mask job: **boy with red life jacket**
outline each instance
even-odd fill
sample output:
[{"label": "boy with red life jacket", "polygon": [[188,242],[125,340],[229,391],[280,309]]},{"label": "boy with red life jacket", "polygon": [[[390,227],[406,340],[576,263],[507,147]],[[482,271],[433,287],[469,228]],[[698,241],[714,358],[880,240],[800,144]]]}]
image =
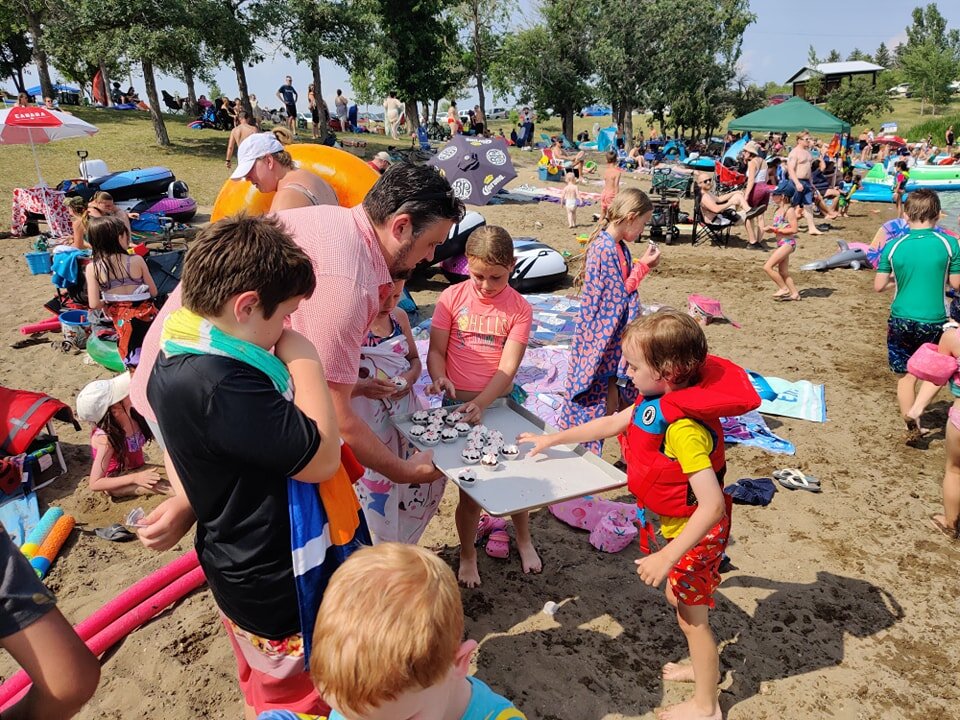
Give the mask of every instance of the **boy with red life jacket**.
[{"label": "boy with red life jacket", "polygon": [[[721,719],[716,690],[719,674],[718,648],[708,623],[708,608],[714,607],[713,594],[720,582],[718,570],[729,535],[731,504],[721,490],[726,467],[720,417],[740,415],[759,406],[760,400],[745,371],[728,360],[707,354],[707,343],[701,327],[689,315],[665,310],[637,319],[624,330],[623,352],[628,374],[640,394],[636,404],[617,413],[558,433],[540,436],[524,433],[517,441],[533,443],[531,457],[554,445],[572,444],[619,436],[627,463],[628,486],[640,506],[658,514],[666,546],[636,561],[638,575],[647,585],[658,586],[667,579],[666,598],[677,611],[678,622],[688,641],[691,665],[668,663],[663,668],[664,680],[695,682],[694,697],[657,715],[662,720],[684,720],[688,718]],[[645,540],[652,538],[652,528],[647,522],[640,536]]]}]

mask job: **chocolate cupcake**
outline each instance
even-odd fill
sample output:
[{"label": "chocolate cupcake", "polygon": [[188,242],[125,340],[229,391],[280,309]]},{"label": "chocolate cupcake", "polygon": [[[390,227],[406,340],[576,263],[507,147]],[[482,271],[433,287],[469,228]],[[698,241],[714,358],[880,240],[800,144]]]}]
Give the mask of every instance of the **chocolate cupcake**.
[{"label": "chocolate cupcake", "polygon": [[421,437],[420,439],[423,444],[427,446],[433,446],[437,445],[440,441],[440,434],[437,432],[431,430],[427,430]]},{"label": "chocolate cupcake", "polygon": [[459,438],[459,434],[452,428],[445,428],[441,431],[440,435],[442,442],[447,443],[453,443]]}]

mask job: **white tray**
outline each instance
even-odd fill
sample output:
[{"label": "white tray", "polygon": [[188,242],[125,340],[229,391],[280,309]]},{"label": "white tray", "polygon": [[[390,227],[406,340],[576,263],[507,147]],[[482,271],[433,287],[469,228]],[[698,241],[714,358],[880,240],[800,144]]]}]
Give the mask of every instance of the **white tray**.
[{"label": "white tray", "polygon": [[[453,443],[442,443],[429,447],[410,436],[409,430],[413,424],[409,414],[395,417],[391,420],[402,434],[421,450],[434,450],[434,464],[490,515],[501,516],[538,508],[549,504],[619,488],[626,484],[626,475],[581,446],[557,446],[534,458],[525,457],[531,445],[520,445],[520,458],[511,460],[501,457],[497,469],[486,468],[479,464],[466,465],[460,456],[467,439],[462,437]],[[554,428],[512,400],[501,398],[492,403],[483,415],[482,423],[490,429],[502,432],[507,443],[513,442],[520,433],[556,432]],[[465,468],[473,469],[477,476],[476,482],[470,485],[460,484],[457,475]],[[451,413],[457,406],[447,406]]]}]

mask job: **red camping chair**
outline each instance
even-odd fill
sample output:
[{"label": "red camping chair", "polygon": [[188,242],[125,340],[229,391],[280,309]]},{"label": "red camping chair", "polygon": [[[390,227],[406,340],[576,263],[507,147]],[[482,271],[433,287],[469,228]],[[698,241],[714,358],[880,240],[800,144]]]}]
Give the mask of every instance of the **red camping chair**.
[{"label": "red camping chair", "polygon": [[[80,427],[69,406],[46,394],[0,387],[0,458],[23,456],[23,470],[31,489],[35,490],[45,486],[67,471],[59,439],[54,430],[52,423],[53,418],[70,423],[79,431]],[[59,472],[55,472],[54,458],[59,466]]]},{"label": "red camping chair", "polygon": [[718,194],[726,193],[745,188],[747,183],[747,179],[746,175],[724,165],[720,161],[715,161],[716,183],[716,190]]}]

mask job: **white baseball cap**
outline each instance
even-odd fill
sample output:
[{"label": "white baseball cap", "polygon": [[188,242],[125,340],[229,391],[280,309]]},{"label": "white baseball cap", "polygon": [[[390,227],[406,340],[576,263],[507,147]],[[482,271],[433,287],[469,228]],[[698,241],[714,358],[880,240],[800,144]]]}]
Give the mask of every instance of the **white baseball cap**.
[{"label": "white baseball cap", "polygon": [[252,134],[239,145],[237,156],[238,164],[236,169],[230,176],[232,180],[242,180],[246,178],[257,159],[267,155],[283,151],[284,147],[272,132]]},{"label": "white baseball cap", "polygon": [[124,373],[107,380],[97,380],[90,383],[81,390],[77,397],[77,416],[82,420],[97,423],[103,419],[112,405],[123,400],[129,395],[131,377],[129,373]]},{"label": "white baseball cap", "polygon": [[391,161],[390,155],[386,151],[382,151],[375,154],[375,159],[379,160],[383,162],[390,163]]}]

